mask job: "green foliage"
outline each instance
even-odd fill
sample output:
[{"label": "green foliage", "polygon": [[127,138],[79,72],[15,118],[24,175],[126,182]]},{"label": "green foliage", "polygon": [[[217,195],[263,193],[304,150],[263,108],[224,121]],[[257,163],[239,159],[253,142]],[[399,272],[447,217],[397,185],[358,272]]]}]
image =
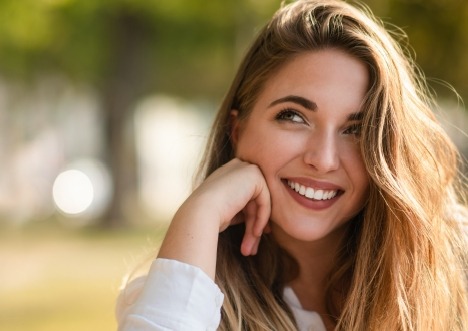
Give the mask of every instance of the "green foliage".
[{"label": "green foliage", "polygon": [[[194,94],[220,95],[231,78],[240,56],[257,29],[279,6],[280,0],[253,1],[217,0],[209,1],[189,0],[154,1],[135,0],[4,0],[0,2],[0,71],[3,76],[23,80],[29,79],[40,73],[52,71],[63,73],[77,80],[100,85],[114,69],[113,65],[119,51],[119,25],[123,18],[131,18],[133,24],[138,24],[141,52],[140,58],[146,69],[141,78],[150,88],[187,95]],[[432,0],[367,0],[367,5],[383,20],[400,27],[408,34],[410,43],[417,55],[417,61],[430,78],[437,78],[454,84],[462,95],[468,96],[468,64],[466,60],[468,48],[468,2],[461,0],[436,1]]]},{"label": "green foliage", "polygon": [[417,64],[423,69],[430,84],[440,96],[455,97],[453,91],[445,86],[450,83],[464,99],[468,99],[468,63],[466,59],[468,55],[468,20],[468,1],[462,0],[368,0],[367,2],[377,15],[383,17],[384,21],[400,27],[407,34],[410,46],[414,51]]},{"label": "green foliage", "polygon": [[152,87],[176,93],[188,93],[192,89],[197,93],[201,92],[201,86],[207,86],[207,93],[219,93],[220,82],[232,73],[237,54],[235,49],[238,45],[239,31],[243,31],[245,23],[250,35],[260,16],[265,16],[273,11],[272,4],[277,1],[207,1],[172,0],[168,1],[119,0],[21,0],[5,0],[0,2],[0,72],[11,79],[27,80],[45,72],[59,72],[77,80],[93,84],[103,84],[114,69],[115,60],[118,56],[121,30],[120,25],[129,22],[138,29],[140,58],[146,68],[141,79]]}]

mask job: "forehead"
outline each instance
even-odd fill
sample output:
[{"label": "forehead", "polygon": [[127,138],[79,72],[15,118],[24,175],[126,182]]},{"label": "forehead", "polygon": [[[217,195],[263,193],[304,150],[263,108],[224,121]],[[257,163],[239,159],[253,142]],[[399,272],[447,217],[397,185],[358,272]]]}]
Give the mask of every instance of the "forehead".
[{"label": "forehead", "polygon": [[311,100],[317,104],[318,108],[323,107],[355,108],[359,108],[368,89],[369,77],[367,66],[360,60],[340,50],[333,48],[301,53],[293,57],[277,70],[266,82],[257,100],[256,105],[270,103],[274,100],[290,95],[297,95]]}]

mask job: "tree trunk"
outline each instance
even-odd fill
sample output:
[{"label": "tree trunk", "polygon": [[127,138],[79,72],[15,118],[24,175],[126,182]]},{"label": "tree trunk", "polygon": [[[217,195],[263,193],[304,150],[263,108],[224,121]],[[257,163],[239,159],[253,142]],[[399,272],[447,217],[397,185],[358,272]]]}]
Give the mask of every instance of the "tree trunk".
[{"label": "tree trunk", "polygon": [[110,170],[113,186],[113,194],[108,207],[101,221],[101,225],[107,228],[124,226],[129,221],[130,213],[135,205],[137,194],[137,168],[133,121],[133,110],[135,103],[142,94],[145,78],[144,71],[145,67],[144,56],[146,30],[143,23],[139,22],[137,17],[127,13],[121,13],[116,16],[110,31],[113,31],[110,50],[109,71],[103,81],[102,96],[102,104],[105,138],[105,157]]}]

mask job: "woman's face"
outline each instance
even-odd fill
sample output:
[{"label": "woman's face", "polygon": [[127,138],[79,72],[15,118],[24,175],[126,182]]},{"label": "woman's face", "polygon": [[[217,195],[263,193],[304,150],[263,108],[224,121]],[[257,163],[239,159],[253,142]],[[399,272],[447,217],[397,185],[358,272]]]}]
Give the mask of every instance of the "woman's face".
[{"label": "woman's face", "polygon": [[367,198],[369,180],[361,155],[359,143],[359,131],[361,123],[361,105],[367,91],[369,81],[367,68],[363,63],[342,51],[333,48],[318,51],[302,53],[292,59],[268,80],[247,119],[241,121],[234,110],[233,137],[237,158],[259,165],[270,190],[272,202],[271,223],[272,231],[300,241],[315,241],[326,237],[347,222],[361,210]]}]

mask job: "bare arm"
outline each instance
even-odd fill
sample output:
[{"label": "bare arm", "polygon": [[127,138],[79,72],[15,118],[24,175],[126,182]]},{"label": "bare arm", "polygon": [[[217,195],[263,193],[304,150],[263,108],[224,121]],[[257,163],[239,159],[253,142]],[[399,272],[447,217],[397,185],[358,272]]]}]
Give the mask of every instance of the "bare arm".
[{"label": "bare arm", "polygon": [[[235,158],[216,171],[205,180],[180,207],[173,219],[160,249],[158,257],[177,260],[199,267],[213,279],[215,275],[218,234],[230,225],[242,221],[246,223],[246,230],[241,247],[242,254],[247,255],[256,254],[261,235],[267,225],[270,214],[270,195],[264,178],[257,166]],[[241,211],[243,215],[238,215]]]}]

